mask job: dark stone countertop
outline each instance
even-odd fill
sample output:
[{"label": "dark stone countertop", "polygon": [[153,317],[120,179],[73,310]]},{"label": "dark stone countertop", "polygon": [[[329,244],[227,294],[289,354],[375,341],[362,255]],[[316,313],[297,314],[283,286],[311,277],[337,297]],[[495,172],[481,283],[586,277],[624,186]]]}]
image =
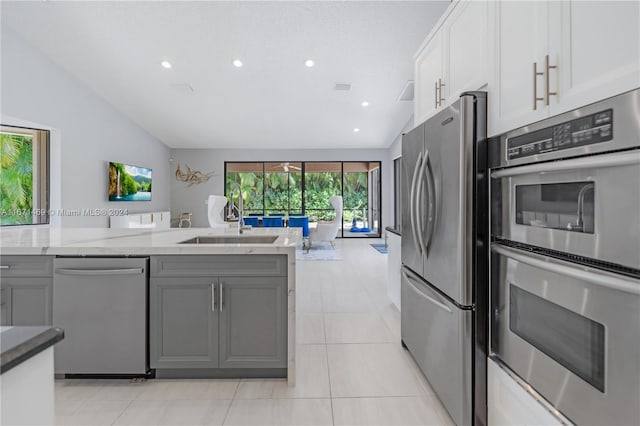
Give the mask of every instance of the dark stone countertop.
[{"label": "dark stone countertop", "polygon": [[0,375],[14,367],[26,361],[32,357],[50,347],[64,338],[64,331],[59,328],[47,326],[12,326],[8,327],[0,327]]},{"label": "dark stone countertop", "polygon": [[400,230],[396,228],[389,226],[388,225],[385,229],[390,232],[399,236],[401,236],[402,235]]}]

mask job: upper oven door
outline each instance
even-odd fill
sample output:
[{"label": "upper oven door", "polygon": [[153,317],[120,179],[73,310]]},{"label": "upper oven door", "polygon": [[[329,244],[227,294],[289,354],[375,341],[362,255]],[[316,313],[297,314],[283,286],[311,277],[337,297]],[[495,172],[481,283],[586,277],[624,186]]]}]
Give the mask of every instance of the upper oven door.
[{"label": "upper oven door", "polygon": [[494,244],[492,248],[492,284],[493,302],[492,350],[501,360],[568,418],[579,425],[623,425],[640,424],[640,356],[640,280],[608,273]]},{"label": "upper oven door", "polygon": [[640,268],[640,150],[631,150],[616,153],[522,166],[492,171],[492,232],[494,236],[509,240],[604,261],[636,269]]}]

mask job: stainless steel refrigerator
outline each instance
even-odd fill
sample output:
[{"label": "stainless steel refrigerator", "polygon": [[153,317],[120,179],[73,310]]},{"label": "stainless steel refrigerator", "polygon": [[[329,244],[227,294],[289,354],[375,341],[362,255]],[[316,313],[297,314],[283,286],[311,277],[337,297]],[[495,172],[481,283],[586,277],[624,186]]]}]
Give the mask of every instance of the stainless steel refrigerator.
[{"label": "stainless steel refrigerator", "polygon": [[487,293],[487,249],[488,243],[486,155],[486,92],[468,92],[461,95],[460,99],[405,135],[402,141],[402,190],[403,209],[401,315],[402,343],[410,352],[454,421],[459,425],[486,424]]}]

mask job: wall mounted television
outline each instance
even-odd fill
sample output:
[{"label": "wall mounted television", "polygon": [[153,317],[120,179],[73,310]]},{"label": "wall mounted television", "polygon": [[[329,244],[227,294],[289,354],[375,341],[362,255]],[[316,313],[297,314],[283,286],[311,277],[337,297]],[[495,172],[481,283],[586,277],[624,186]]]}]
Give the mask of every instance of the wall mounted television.
[{"label": "wall mounted television", "polygon": [[109,162],[109,184],[108,195],[109,201],[151,201],[152,187],[152,169],[124,164],[115,162]]}]

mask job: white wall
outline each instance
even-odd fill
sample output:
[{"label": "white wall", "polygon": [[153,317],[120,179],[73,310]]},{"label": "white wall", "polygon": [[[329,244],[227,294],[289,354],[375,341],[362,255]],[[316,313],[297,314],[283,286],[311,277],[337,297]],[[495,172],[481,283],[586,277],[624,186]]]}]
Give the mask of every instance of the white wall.
[{"label": "white wall", "polygon": [[[389,149],[381,149],[359,150],[354,149],[334,150],[242,150],[217,149],[173,149],[170,154],[174,160],[172,167],[171,198],[171,207],[172,217],[176,216],[181,212],[193,212],[192,221],[194,227],[204,227],[208,226],[205,201],[210,194],[224,195],[224,161],[292,161],[380,161],[382,170],[382,222],[383,228],[392,222],[390,218],[393,200],[390,179],[392,175],[392,164],[389,158]],[[179,163],[184,171],[186,163],[190,167],[205,173],[215,171],[216,175],[207,182],[189,187],[183,182],[177,181],[173,175]]]},{"label": "white wall", "polygon": [[396,159],[402,155],[402,135],[409,132],[414,128],[413,121],[413,115],[407,122],[403,128],[401,132],[394,140],[390,146],[389,150],[390,152],[390,156],[391,160]]},{"label": "white wall", "polygon": [[[52,208],[71,209],[98,209],[123,208],[133,212],[169,210],[170,184],[169,148],[121,113],[78,80],[18,36],[4,25],[2,29],[1,52],[1,124],[18,125],[26,122],[53,131],[52,152],[52,169],[51,193]],[[113,161],[153,168],[152,202],[109,202],[107,194],[108,186],[108,161]],[[108,227],[108,218],[104,216],[80,216],[76,217],[62,217],[61,224],[65,227]],[[53,225],[57,218],[52,218]]]}]

